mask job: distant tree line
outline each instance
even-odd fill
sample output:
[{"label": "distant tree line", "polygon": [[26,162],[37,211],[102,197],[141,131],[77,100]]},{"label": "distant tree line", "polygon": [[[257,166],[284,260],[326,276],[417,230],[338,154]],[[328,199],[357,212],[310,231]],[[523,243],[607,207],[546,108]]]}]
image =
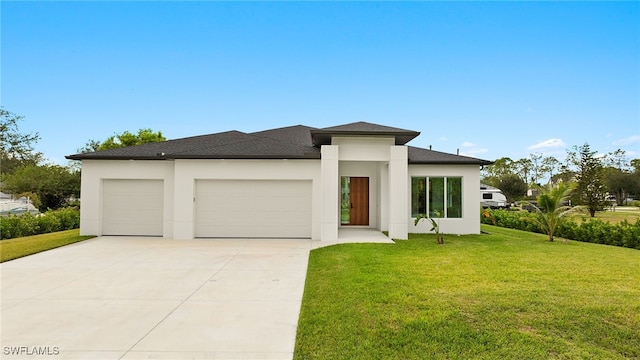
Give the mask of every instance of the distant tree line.
[{"label": "distant tree line", "polygon": [[614,200],[617,205],[624,205],[627,198],[631,197],[635,199],[640,199],[640,159],[627,160],[626,152],[619,149],[604,156],[597,156],[597,151],[593,151],[588,143],[581,146],[574,146],[567,151],[566,159],[562,162],[551,156],[544,157],[538,153],[533,153],[527,158],[515,160],[505,157],[495,160],[493,165],[485,166],[481,172],[482,182],[501,189],[509,201],[513,202],[527,198],[527,191],[542,185],[543,179],[547,183],[556,184],[560,182],[571,183],[576,183],[576,188],[571,197],[571,204],[585,206],[593,217],[598,210],[610,205]]},{"label": "distant tree line", "polygon": [[[81,170],[78,162],[71,162],[65,166],[49,163],[41,152],[35,152],[34,146],[40,138],[40,133],[25,133],[20,131],[19,123],[25,118],[0,107],[0,191],[11,195],[15,198],[27,197],[41,211],[75,205],[80,197],[80,188]],[[140,129],[136,135],[127,131],[112,136],[103,141],[89,140],[83,148],[78,149],[78,152],[91,152],[166,140],[160,131],[155,132],[150,129]]]}]

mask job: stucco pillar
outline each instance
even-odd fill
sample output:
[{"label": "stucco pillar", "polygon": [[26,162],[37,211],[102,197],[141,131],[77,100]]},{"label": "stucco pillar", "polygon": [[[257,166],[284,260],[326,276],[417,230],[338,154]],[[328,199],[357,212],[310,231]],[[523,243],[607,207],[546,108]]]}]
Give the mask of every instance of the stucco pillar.
[{"label": "stucco pillar", "polygon": [[390,146],[389,176],[389,237],[393,239],[408,239],[409,203],[408,174],[408,148],[405,146]]},{"label": "stucco pillar", "polygon": [[339,147],[336,145],[323,145],[321,148],[321,241],[332,242],[337,242],[338,238],[339,204],[339,164],[338,153]]},{"label": "stucco pillar", "polygon": [[175,239],[194,239],[194,183],[193,172],[188,163],[180,161],[175,161],[174,194],[173,234]]}]

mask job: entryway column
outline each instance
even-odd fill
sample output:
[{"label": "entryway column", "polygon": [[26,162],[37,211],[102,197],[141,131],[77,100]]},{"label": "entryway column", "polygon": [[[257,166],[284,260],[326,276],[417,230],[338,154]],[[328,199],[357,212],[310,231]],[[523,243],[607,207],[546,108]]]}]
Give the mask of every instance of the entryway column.
[{"label": "entryway column", "polygon": [[408,239],[409,204],[408,177],[408,148],[405,146],[390,146],[389,176],[389,237],[392,239]]},{"label": "entryway column", "polygon": [[339,162],[338,155],[339,145],[323,145],[321,148],[321,241],[326,242],[337,242],[338,238],[339,204],[339,185],[340,181],[339,176]]}]

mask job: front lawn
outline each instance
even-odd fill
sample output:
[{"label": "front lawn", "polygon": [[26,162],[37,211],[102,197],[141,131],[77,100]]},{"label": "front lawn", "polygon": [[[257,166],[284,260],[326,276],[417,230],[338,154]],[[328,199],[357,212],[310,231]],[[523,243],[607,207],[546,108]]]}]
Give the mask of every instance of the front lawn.
[{"label": "front lawn", "polygon": [[491,235],[445,236],[445,245],[436,245],[434,235],[412,235],[410,240],[389,244],[347,244],[317,249],[311,252],[295,350],[295,359],[468,359],[472,358],[493,359],[605,358],[609,359],[640,358],[640,250],[569,241],[548,242],[543,235],[484,225],[482,229]]},{"label": "front lawn", "polygon": [[0,262],[3,262],[48,250],[73,243],[85,240],[95,236],[79,236],[79,229],[69,230],[51,233],[4,240],[0,241]]},{"label": "front lawn", "polygon": [[608,210],[596,212],[595,217],[591,218],[588,214],[574,214],[570,216],[578,222],[580,222],[583,218],[588,221],[595,219],[599,219],[608,222],[612,224],[617,224],[625,220],[632,224],[636,222],[640,217],[640,209],[636,207],[619,207],[614,211]]}]

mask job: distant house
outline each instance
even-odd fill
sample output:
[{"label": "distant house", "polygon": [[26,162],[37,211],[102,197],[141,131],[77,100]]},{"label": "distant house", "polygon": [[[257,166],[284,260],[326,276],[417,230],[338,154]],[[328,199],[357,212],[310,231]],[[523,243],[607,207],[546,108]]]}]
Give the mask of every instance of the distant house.
[{"label": "distant house", "polygon": [[352,227],[388,231],[391,238],[406,240],[410,232],[428,232],[431,228],[423,222],[414,227],[414,218],[419,214],[441,214],[440,226],[441,232],[461,234],[479,233],[480,166],[490,164],[489,161],[405,145],[420,132],[361,122],[327,128],[315,128],[301,125],[249,133],[232,131],[70,156],[66,158],[82,161],[81,212],[81,233],[93,235],[128,235],[159,236],[178,239],[209,238],[307,238],[330,242],[337,241],[339,228]]}]

